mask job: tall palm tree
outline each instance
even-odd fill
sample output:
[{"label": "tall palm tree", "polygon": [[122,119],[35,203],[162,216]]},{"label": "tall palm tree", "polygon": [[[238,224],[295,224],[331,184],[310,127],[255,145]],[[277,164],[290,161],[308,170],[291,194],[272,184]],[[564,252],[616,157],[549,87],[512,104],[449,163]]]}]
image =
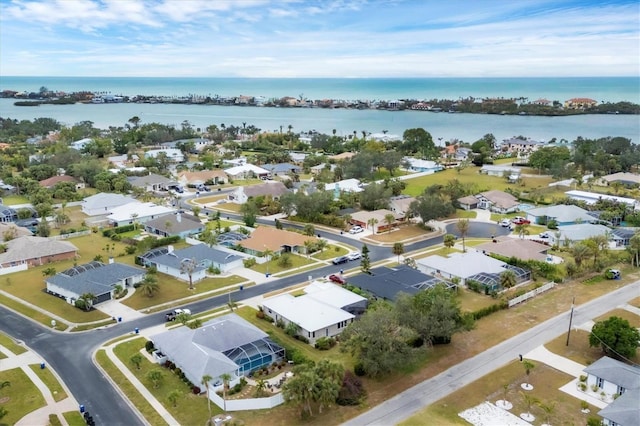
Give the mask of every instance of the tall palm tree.
[{"label": "tall palm tree", "polygon": [[180,265],[180,274],[187,274],[189,279],[189,290],[194,290],[192,276],[197,266],[196,258],[190,259],[183,259]]},{"label": "tall palm tree", "polygon": [[229,386],[230,381],[232,377],[229,373],[225,373],[219,376],[222,380],[223,382],[223,396],[224,406],[223,408],[225,412],[226,410],[226,396]]},{"label": "tall palm tree", "polygon": [[395,222],[395,218],[393,214],[389,213],[384,216],[385,223],[386,223],[388,228],[388,232],[390,233],[392,228],[392,224]]},{"label": "tall palm tree", "polygon": [[466,252],[465,239],[465,237],[469,230],[469,220],[467,219],[459,219],[457,223],[456,222],[456,226],[461,236],[463,245],[463,252]]},{"label": "tall palm tree", "polygon": [[325,239],[318,239],[316,244],[321,253],[326,249],[328,245],[328,241]]},{"label": "tall palm tree", "polygon": [[398,256],[398,264],[400,264],[400,257],[404,252],[404,246],[402,242],[395,242],[393,246],[393,254]]},{"label": "tall palm tree", "polygon": [[208,413],[209,415],[208,419],[207,424],[210,424],[212,416],[210,403],[211,403],[209,396],[209,387],[210,383],[213,379],[213,377],[208,374],[204,374],[201,380],[201,383],[205,388],[207,400]]},{"label": "tall palm tree", "polygon": [[369,218],[367,222],[367,225],[371,227],[372,236],[375,232],[375,226],[378,222],[378,220],[374,218]]},{"label": "tall palm tree", "polygon": [[583,260],[587,259],[591,254],[591,248],[582,242],[573,245],[571,249],[571,253],[578,268],[580,268]]}]

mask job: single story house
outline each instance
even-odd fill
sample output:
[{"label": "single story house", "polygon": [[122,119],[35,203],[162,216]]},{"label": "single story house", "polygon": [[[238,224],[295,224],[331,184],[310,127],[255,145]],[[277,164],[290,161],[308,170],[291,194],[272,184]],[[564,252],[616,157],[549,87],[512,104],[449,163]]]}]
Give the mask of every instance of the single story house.
[{"label": "single story house", "polygon": [[341,333],[348,324],[352,323],[356,316],[349,310],[361,313],[366,310],[367,302],[365,298],[331,283],[324,283],[314,282],[304,290],[306,294],[296,297],[288,293],[286,293],[264,299],[263,304],[263,312],[277,321],[284,321],[285,327],[290,323],[294,323],[299,327],[298,334],[309,339],[309,344],[314,345],[320,337],[332,337]]},{"label": "single story house", "polygon": [[147,271],[143,269],[120,263],[113,263],[105,264],[101,262],[93,261],[86,264],[76,266],[52,276],[46,278],[46,288],[48,293],[65,298],[68,303],[73,303],[80,298],[83,294],[90,293],[96,297],[95,304],[113,299],[115,287],[119,285],[124,288],[133,285],[142,281]]},{"label": "single story house", "polygon": [[171,208],[158,205],[151,202],[142,203],[138,201],[134,201],[127,204],[113,208],[107,218],[110,224],[117,227],[118,226],[128,225],[136,223],[143,224],[150,220],[168,215],[176,212]]},{"label": "single story house", "polygon": [[136,154],[121,154],[123,155],[111,156],[107,158],[108,162],[118,169],[123,169],[127,167],[132,166],[140,159]]},{"label": "single story house", "polygon": [[262,256],[266,249],[270,250],[275,254],[281,254],[286,252],[299,253],[306,253],[305,242],[310,240],[316,242],[318,238],[290,231],[263,226],[259,226],[251,234],[248,238],[237,243],[244,249],[246,253],[256,256]]},{"label": "single story house", "polygon": [[412,295],[435,286],[442,283],[448,287],[453,287],[454,285],[443,278],[423,273],[406,265],[399,265],[391,267],[379,267],[371,269],[370,274],[361,274],[348,277],[348,283],[372,294],[379,298],[395,301],[399,293],[405,293]]},{"label": "single story house", "polygon": [[515,273],[517,283],[521,283],[530,279],[530,272],[507,264],[477,251],[469,251],[465,253],[453,253],[446,257],[435,255],[420,259],[416,261],[418,270],[437,277],[442,277],[449,280],[459,279],[461,284],[466,284],[471,280],[477,282],[493,290],[498,289],[500,281],[500,274],[507,270],[511,270]]},{"label": "single story house", "polygon": [[164,176],[152,173],[145,176],[139,176],[129,177],[128,180],[133,187],[141,188],[148,192],[159,191],[165,191],[169,189],[173,185],[175,185],[175,181]]},{"label": "single story house", "polygon": [[604,176],[596,180],[596,184],[604,186],[608,186],[612,184],[617,182],[623,185],[633,187],[637,187],[640,183],[640,174],[631,173],[627,172],[620,172]]},{"label": "single story house", "polygon": [[216,169],[214,170],[205,170],[193,172],[180,172],[178,175],[178,183],[184,186],[192,185],[219,184],[224,184],[228,179],[228,175],[222,170]]},{"label": "single story house", "polygon": [[87,145],[93,142],[93,139],[89,138],[84,138],[77,141],[74,141],[69,144],[70,148],[80,151],[84,149]]},{"label": "single story house", "polygon": [[25,227],[17,225],[13,223],[8,223],[0,222],[0,240],[2,242],[18,238],[24,236],[29,236],[33,235],[32,231]]},{"label": "single story house", "polygon": [[411,197],[406,195],[400,195],[391,197],[389,203],[389,208],[397,217],[401,217],[403,219],[408,219],[411,204],[416,200],[415,197]]},{"label": "single story house", "polygon": [[269,171],[273,176],[284,175],[288,175],[297,174],[301,172],[302,168],[296,165],[288,163],[280,163],[276,164],[265,164],[261,167]]},{"label": "single story house", "polygon": [[478,201],[477,208],[492,211],[498,213],[505,214],[518,211],[520,204],[517,198],[510,194],[503,191],[495,190],[491,190],[475,195]]},{"label": "single story house", "polygon": [[282,182],[274,181],[269,181],[261,184],[246,186],[240,186],[228,195],[228,200],[233,203],[242,204],[246,203],[251,198],[262,196],[270,196],[274,199],[278,199],[283,195],[289,192],[286,186]]},{"label": "single story house", "polygon": [[222,250],[210,247],[205,244],[198,244],[174,251],[173,246],[161,247],[151,250],[142,255],[137,259],[146,267],[155,266],[159,272],[166,274],[181,280],[188,281],[189,275],[180,271],[184,260],[195,260],[197,266],[192,273],[191,279],[194,283],[206,278],[207,269],[211,267],[217,269],[222,273],[226,273],[235,268],[242,267],[244,257],[236,252],[228,250]]},{"label": "single story house", "polygon": [[596,222],[598,219],[590,215],[588,211],[577,206],[573,205],[553,205],[553,206],[534,208],[526,211],[527,217],[533,224],[544,224],[551,220],[555,220],[559,226],[569,225],[579,223],[587,223]]},{"label": "single story house", "polygon": [[587,223],[581,224],[568,225],[560,227],[555,231],[549,232],[551,243],[554,244],[571,245],[578,242],[583,241],[595,236],[604,235],[611,239],[611,229],[603,225],[597,224],[590,224]]},{"label": "single story house", "polygon": [[[372,211],[362,211],[354,212],[351,216],[350,222],[351,224],[360,226],[375,233],[386,231],[390,228],[397,227],[399,220],[403,220],[405,216],[387,209],[379,209]],[[393,221],[390,223],[387,222],[387,215],[393,216]]]},{"label": "single story house", "polygon": [[527,239],[504,237],[500,237],[491,242],[484,243],[474,247],[475,250],[484,254],[495,254],[506,257],[515,257],[524,260],[548,261],[548,252],[550,246]]},{"label": "single story house", "polygon": [[566,191],[565,194],[569,198],[581,201],[583,201],[588,204],[594,204],[600,200],[607,200],[627,205],[627,206],[632,208],[636,207],[638,203],[635,199],[631,198],[621,197],[602,194],[584,191],[574,190]]},{"label": "single story house", "polygon": [[483,165],[480,171],[481,174],[485,174],[489,176],[493,176],[502,177],[508,176],[510,181],[515,181],[520,178],[521,173],[521,169],[516,167],[509,166],[503,165]]},{"label": "single story house", "polygon": [[5,252],[0,254],[0,264],[3,267],[13,266],[26,263],[29,267],[42,265],[54,262],[65,260],[76,259],[78,248],[68,241],[60,241],[37,236],[25,235],[13,239],[9,241],[4,242],[7,248]]},{"label": "single story house", "polygon": [[478,209],[479,199],[475,196],[471,195],[469,196],[462,197],[458,199],[457,200],[457,201],[461,209],[468,210]]},{"label": "single story house", "polygon": [[206,227],[200,220],[200,219],[190,214],[183,214],[178,212],[174,214],[168,214],[149,220],[144,223],[144,227],[145,231],[153,235],[157,235],[165,237],[172,236],[179,236],[183,238],[203,232]]},{"label": "single story house", "polygon": [[82,201],[81,208],[83,213],[89,216],[105,215],[111,213],[112,209],[135,201],[132,197],[114,193],[100,193],[87,197]]},{"label": "single story house", "polygon": [[6,206],[0,204],[0,222],[6,223],[9,222],[13,222],[17,220],[18,216],[17,212],[14,208]]},{"label": "single story house", "polygon": [[61,175],[59,176],[54,176],[50,178],[39,181],[39,185],[45,188],[50,189],[54,187],[59,183],[64,182],[69,182],[74,184],[76,190],[85,188],[85,184],[79,181],[75,178],[71,176],[65,175]]},{"label": "single story house", "polygon": [[339,199],[341,192],[352,192],[356,193],[358,192],[362,192],[364,186],[358,179],[353,178],[349,179],[343,180],[333,183],[328,183],[324,185],[324,191],[334,191],[334,199]]},{"label": "single story house", "polygon": [[608,406],[597,413],[603,418],[603,424],[609,426],[634,426],[640,424],[640,368],[605,356],[583,369],[587,376],[587,388],[595,387],[610,397],[618,396]]},{"label": "single story house", "polygon": [[164,154],[169,162],[176,163],[180,163],[186,161],[183,153],[181,150],[173,148],[164,148],[162,149],[155,149],[144,152],[145,158],[150,158],[157,159],[160,155]]},{"label": "single story house", "polygon": [[439,164],[434,161],[418,159],[411,157],[404,157],[402,160],[408,164],[407,170],[420,173],[424,173],[431,174],[442,170],[445,168],[440,164]]},{"label": "single story house", "polygon": [[285,350],[273,342],[266,333],[235,314],[231,313],[209,320],[197,329],[191,329],[187,327],[178,327],[150,337],[155,348],[182,370],[188,380],[194,383],[200,383],[203,376],[208,375],[213,378],[211,386],[215,388],[223,384],[222,376],[228,373],[231,377],[230,386],[236,385],[240,378],[258,369],[284,359],[285,355]]},{"label": "single story house", "polygon": [[266,177],[270,176],[270,172],[263,168],[256,166],[252,164],[246,163],[247,164],[242,164],[223,170],[230,178],[237,179],[259,178]]}]

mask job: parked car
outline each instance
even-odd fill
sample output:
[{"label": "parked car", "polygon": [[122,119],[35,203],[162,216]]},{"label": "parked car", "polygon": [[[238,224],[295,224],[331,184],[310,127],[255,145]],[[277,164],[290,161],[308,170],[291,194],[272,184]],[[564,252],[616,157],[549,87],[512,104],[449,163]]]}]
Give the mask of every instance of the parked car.
[{"label": "parked car", "polygon": [[166,321],[174,321],[178,315],[183,314],[191,315],[191,311],[188,309],[174,309],[174,310],[165,314],[165,317]]},{"label": "parked car", "polygon": [[510,227],[511,225],[511,221],[508,219],[504,219],[500,222],[500,226],[505,227]]},{"label": "parked car", "polygon": [[336,265],[347,263],[350,259],[346,256],[339,256],[341,257],[334,258],[332,261],[333,264]]},{"label": "parked car", "polygon": [[539,234],[539,238],[543,239],[547,239],[551,237],[551,236],[548,232],[544,232]]},{"label": "parked car", "polygon": [[197,191],[202,192],[209,192],[209,188],[207,186],[203,185],[197,185],[196,187]]},{"label": "parked car", "polygon": [[347,256],[351,262],[352,261],[357,260],[361,258],[361,253],[359,252],[351,252],[353,253],[349,253]]},{"label": "parked car", "polygon": [[329,276],[329,280],[336,283],[341,284],[345,284],[346,282],[341,276],[334,274],[333,274]]},{"label": "parked car", "polygon": [[608,279],[618,280],[621,279],[621,273],[619,270],[615,269],[608,269],[605,273],[605,277]]},{"label": "parked car", "polygon": [[355,234],[363,232],[365,230],[361,227],[359,226],[355,226],[349,230],[350,235],[351,234]]},{"label": "parked car", "polygon": [[516,217],[511,221],[516,225],[527,225],[531,223],[531,221],[525,218],[521,217]]}]

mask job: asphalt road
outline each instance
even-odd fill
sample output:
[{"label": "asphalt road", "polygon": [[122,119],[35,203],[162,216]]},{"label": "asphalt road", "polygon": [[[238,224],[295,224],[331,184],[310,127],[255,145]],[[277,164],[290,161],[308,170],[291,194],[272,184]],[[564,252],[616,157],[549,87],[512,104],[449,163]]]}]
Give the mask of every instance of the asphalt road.
[{"label": "asphalt road", "polygon": [[[131,322],[121,323],[104,329],[75,333],[59,333],[46,328],[0,306],[0,330],[23,342],[39,354],[62,378],[75,398],[91,413],[97,425],[130,425],[145,424],[142,420],[92,362],[92,354],[103,342],[130,332],[136,327],[142,329],[165,322],[164,313],[151,314]],[[332,265],[271,281],[239,291],[232,292],[231,297],[236,301],[240,301],[293,285],[305,280],[311,275],[317,277],[335,273],[348,265]],[[194,313],[206,311],[226,304],[229,296],[224,295],[184,305]],[[493,224],[472,223],[467,237],[487,237],[497,232]],[[406,252],[420,249],[442,243],[442,235],[427,240],[405,245]],[[370,257],[372,261],[392,257],[391,248],[372,245],[370,249]],[[346,236],[320,230],[316,232],[322,237],[356,246],[358,242]],[[455,226],[451,225],[446,230],[455,234]],[[304,225],[287,224],[287,227],[300,227]]]},{"label": "asphalt road", "polygon": [[[495,346],[403,392],[344,424],[348,426],[375,425],[393,425],[405,420],[427,406],[518,358],[518,354],[524,354],[568,331],[570,306],[567,311]],[[640,294],[640,280],[578,307],[574,309],[573,326],[580,325],[626,303]]]}]

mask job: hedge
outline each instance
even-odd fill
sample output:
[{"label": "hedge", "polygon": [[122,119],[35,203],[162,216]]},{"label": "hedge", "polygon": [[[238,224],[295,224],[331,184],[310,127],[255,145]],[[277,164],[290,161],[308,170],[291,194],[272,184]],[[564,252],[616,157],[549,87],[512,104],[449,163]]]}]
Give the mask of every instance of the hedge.
[{"label": "hedge", "polygon": [[108,237],[109,238],[113,236],[115,234],[120,234],[132,231],[135,229],[135,225],[131,224],[132,225],[127,225],[103,230],[102,233],[104,237]]}]

